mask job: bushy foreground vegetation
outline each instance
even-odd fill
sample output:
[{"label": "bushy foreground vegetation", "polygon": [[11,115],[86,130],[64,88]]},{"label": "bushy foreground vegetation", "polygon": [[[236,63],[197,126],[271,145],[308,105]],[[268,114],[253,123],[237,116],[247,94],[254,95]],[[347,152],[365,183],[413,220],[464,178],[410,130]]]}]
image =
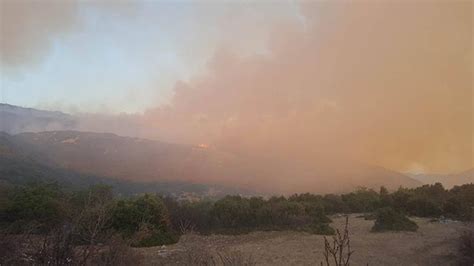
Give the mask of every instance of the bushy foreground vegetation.
[{"label": "bushy foreground vegetation", "polygon": [[[272,197],[267,199],[256,197],[227,196],[218,200],[201,200],[196,202],[178,201],[170,197],[146,194],[133,197],[121,198],[114,196],[110,187],[99,185],[80,191],[62,190],[57,184],[35,184],[7,188],[3,187],[0,203],[0,223],[3,236],[0,249],[7,250],[19,242],[25,252],[22,256],[8,252],[0,254],[3,263],[13,256],[17,258],[27,257],[34,262],[72,260],[79,264],[99,260],[112,261],[118,249],[122,248],[121,254],[128,253],[124,250],[130,246],[141,247],[175,243],[181,234],[191,231],[202,233],[223,233],[228,234],[243,233],[258,230],[300,230],[318,234],[334,234],[334,230],[329,226],[330,220],[326,215],[338,213],[374,213],[375,222],[374,231],[393,230],[416,230],[416,224],[407,219],[405,215],[411,215],[425,217],[442,217],[466,221],[472,221],[474,217],[474,184],[459,185],[450,190],[444,189],[441,184],[427,185],[413,189],[401,188],[390,194],[383,186],[379,192],[368,189],[360,189],[354,192],[338,195],[297,194],[289,197]],[[43,243],[38,251],[32,243]],[[116,250],[105,250],[103,246],[116,247]]]},{"label": "bushy foreground vegetation", "polygon": [[137,263],[140,258],[130,248],[130,240],[123,237],[112,227],[112,214],[114,210],[114,202],[110,187],[100,186],[93,187],[87,190],[73,193],[65,193],[55,184],[39,184],[30,186],[18,187],[8,192],[7,200],[1,207],[0,265],[128,265]]},{"label": "bushy foreground vegetation", "polygon": [[385,207],[377,210],[375,223],[372,230],[377,232],[384,231],[415,231],[418,229],[418,225],[414,222],[407,218],[404,214],[397,211],[390,207]]}]

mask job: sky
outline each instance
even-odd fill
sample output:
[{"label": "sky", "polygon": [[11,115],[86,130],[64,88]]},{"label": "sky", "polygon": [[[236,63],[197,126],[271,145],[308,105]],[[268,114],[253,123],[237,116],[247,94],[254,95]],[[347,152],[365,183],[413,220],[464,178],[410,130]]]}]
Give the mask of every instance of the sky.
[{"label": "sky", "polygon": [[[17,105],[67,111],[126,113],[141,112],[158,104],[169,102],[174,84],[177,80],[186,80],[202,71],[207,61],[218,47],[225,45],[244,53],[264,52],[266,37],[274,24],[297,19],[300,15],[296,5],[291,1],[257,4],[238,2],[187,2],[173,1],[167,2],[149,1],[143,2],[41,1],[15,1],[7,0],[2,2],[3,11],[2,46],[2,101]],[[234,38],[234,34],[242,35],[244,30],[246,38]],[[10,40],[10,34],[17,35],[16,40]],[[236,16],[236,22],[227,20]],[[29,17],[18,23],[25,16]]]},{"label": "sky", "polygon": [[186,2],[138,1],[130,2],[108,1],[21,1],[2,0],[1,5],[1,101],[16,105],[83,114],[87,113],[82,129],[100,131],[114,130],[118,135],[133,127],[135,136],[205,146],[235,153],[275,156],[296,161],[355,160],[403,172],[455,173],[473,167],[473,75],[472,71],[473,53],[473,1],[283,1],[198,1]]}]

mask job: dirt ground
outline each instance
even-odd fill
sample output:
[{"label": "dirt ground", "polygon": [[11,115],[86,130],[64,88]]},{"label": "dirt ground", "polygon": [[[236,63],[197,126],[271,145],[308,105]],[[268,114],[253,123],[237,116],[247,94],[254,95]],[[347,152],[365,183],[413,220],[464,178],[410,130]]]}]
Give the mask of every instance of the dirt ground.
[{"label": "dirt ground", "polygon": [[[177,244],[167,246],[136,249],[142,255],[144,265],[196,265],[198,259],[208,256],[217,256],[217,251],[221,254],[239,254],[240,259],[254,262],[258,265],[319,265],[324,259],[322,254],[324,247],[324,241],[322,236],[301,232],[293,232],[289,231],[273,232],[256,232],[248,234],[235,236],[219,235],[204,236],[192,234],[182,236]],[[418,232],[394,232],[374,233],[369,231],[375,222],[356,217],[359,215],[352,214],[349,220],[349,225],[351,244],[353,253],[350,265],[455,265],[457,253],[457,241],[461,232],[467,228],[474,225],[457,222],[438,223],[421,218],[412,218],[419,226]],[[345,219],[341,217],[332,217],[334,227],[342,229]]]}]

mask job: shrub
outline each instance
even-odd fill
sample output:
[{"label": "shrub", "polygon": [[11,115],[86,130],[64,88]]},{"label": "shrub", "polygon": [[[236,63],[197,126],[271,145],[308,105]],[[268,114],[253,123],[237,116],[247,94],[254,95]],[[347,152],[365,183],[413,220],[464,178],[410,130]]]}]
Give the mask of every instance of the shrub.
[{"label": "shrub", "polygon": [[211,211],[213,223],[217,229],[224,229],[229,232],[237,233],[246,232],[254,230],[285,230],[289,229],[296,230],[304,230],[314,233],[331,234],[333,231],[328,224],[331,220],[325,215],[324,210],[319,199],[306,194],[307,195],[295,195],[287,199],[284,197],[273,197],[268,200],[256,197],[250,198],[243,198],[239,196],[228,196],[216,202]]},{"label": "shrub", "polygon": [[65,225],[67,226],[61,226],[54,229],[46,236],[41,236],[42,240],[37,242],[33,241],[29,243],[32,243],[29,248],[34,247],[30,251],[30,258],[39,265],[64,265],[74,263],[80,264],[81,259],[76,257],[74,250],[74,227]]},{"label": "shrub", "polygon": [[305,206],[301,203],[283,200],[281,201],[269,202],[272,210],[271,215],[273,223],[271,225],[275,227],[286,228],[293,227],[300,227],[306,224],[310,223],[312,218]]},{"label": "shrub", "polygon": [[438,217],[443,214],[443,204],[446,200],[449,194],[440,183],[437,183],[433,185],[424,185],[420,187],[413,189],[411,195],[406,201],[404,206],[404,210],[410,214],[422,217]]},{"label": "shrub", "polygon": [[0,243],[0,265],[92,265],[121,265],[116,259],[121,255],[130,257],[129,245],[123,241],[118,251],[117,239],[122,238],[111,230],[111,221],[113,202],[113,195],[110,188],[101,185],[92,187],[86,190],[66,193],[59,186],[48,184],[35,184],[16,188],[9,206],[6,211],[11,223],[1,229],[2,235]]},{"label": "shrub", "polygon": [[174,199],[170,197],[165,197],[163,200],[168,210],[172,229],[177,232],[182,234],[193,231],[197,231],[202,233],[206,233],[212,229],[212,222],[211,211],[213,207],[214,203],[208,200],[201,200],[196,202],[192,202],[186,201],[179,202]]},{"label": "shrub", "polygon": [[377,210],[375,223],[372,229],[374,231],[415,231],[419,228],[416,223],[410,220],[403,214],[389,207],[385,207]]},{"label": "shrub", "polygon": [[222,199],[217,201],[212,209],[211,214],[219,227],[226,228],[249,228],[255,224],[255,217],[252,212],[249,201],[248,199],[237,196],[227,196]]},{"label": "shrub", "polygon": [[351,193],[345,194],[341,196],[343,201],[351,212],[368,212],[373,211],[380,205],[380,201],[379,194],[371,189],[361,188],[356,191]]},{"label": "shrub", "polygon": [[[147,194],[146,195],[133,199],[127,199],[118,201],[112,213],[112,228],[120,232],[126,237],[135,237],[136,240],[132,244],[136,246],[150,246],[174,243],[177,241],[176,235],[171,231],[169,218],[167,210],[161,198]],[[140,237],[136,236],[138,233]]]},{"label": "shrub", "polygon": [[93,245],[106,242],[110,237],[112,233],[110,229],[112,220],[112,211],[114,206],[113,195],[111,187],[98,185],[85,190],[74,193],[71,200],[71,205],[75,208],[77,213],[73,218],[77,237],[80,244]]},{"label": "shrub", "polygon": [[473,221],[474,219],[474,207],[470,206],[470,204],[464,200],[458,197],[453,197],[449,199],[448,199],[443,206],[443,211],[444,215],[450,218],[465,221]]},{"label": "shrub", "polygon": [[409,214],[421,217],[439,217],[443,212],[441,203],[437,202],[433,199],[425,195],[418,195],[418,194],[413,196],[408,200],[406,208]]},{"label": "shrub", "polygon": [[474,184],[472,183],[470,184],[465,184],[460,186],[456,186],[452,188],[449,192],[450,192],[451,196],[453,196],[461,198],[467,203],[471,206],[474,206]]},{"label": "shrub", "polygon": [[142,223],[138,231],[133,234],[130,239],[132,246],[139,247],[150,247],[159,245],[170,244],[176,243],[179,239],[177,235],[173,231],[169,230],[157,230],[152,224]]},{"label": "shrub", "polygon": [[382,207],[393,206],[393,198],[388,191],[384,186],[381,186],[380,188],[379,195],[380,199],[379,206]]},{"label": "shrub", "polygon": [[314,234],[323,235],[334,235],[336,231],[326,223],[314,223],[310,225],[309,225],[307,229],[304,231],[307,231]]},{"label": "shrub", "polygon": [[26,228],[33,224],[37,225],[38,232],[45,232],[50,230],[62,221],[67,215],[67,209],[65,206],[65,196],[61,191],[57,184],[33,184],[25,187],[18,187],[11,194],[11,198],[8,205],[4,211],[3,215],[8,223],[13,224],[16,229],[17,233],[23,232]]},{"label": "shrub", "polygon": [[448,192],[446,191],[441,183],[436,183],[432,185],[424,185],[420,187],[415,188],[414,190],[415,194],[422,195],[423,195],[438,203],[444,201],[448,195]]},{"label": "shrub", "polygon": [[349,211],[349,208],[342,199],[341,195],[328,194],[323,197],[322,202],[322,203],[324,210],[327,214],[331,214],[345,212]]},{"label": "shrub", "polygon": [[76,239],[77,235],[74,226],[70,224],[64,224],[51,229],[48,233],[40,234],[30,234],[26,232],[20,235],[3,232],[0,241],[0,265],[136,265],[140,258],[137,255],[123,239],[121,236],[111,234],[105,241],[103,246],[94,244],[78,245]]},{"label": "shrub", "polygon": [[474,184],[466,184],[461,186],[456,186],[449,191],[449,197],[443,206],[443,210],[446,216],[451,218],[456,219],[467,221],[474,221]]},{"label": "shrub", "polygon": [[412,190],[400,187],[397,191],[393,192],[391,195],[393,202],[393,208],[394,208],[399,211],[407,211],[408,202],[410,199],[414,194]]}]

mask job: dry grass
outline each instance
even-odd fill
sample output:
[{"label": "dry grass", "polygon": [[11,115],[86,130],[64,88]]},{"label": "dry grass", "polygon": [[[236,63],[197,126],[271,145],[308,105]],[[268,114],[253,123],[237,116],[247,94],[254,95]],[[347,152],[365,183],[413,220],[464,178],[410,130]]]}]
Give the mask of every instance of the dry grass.
[{"label": "dry grass", "polygon": [[468,231],[463,232],[460,238],[459,248],[460,254],[460,265],[470,266],[474,265],[474,227],[470,230],[466,230]]},{"label": "dry grass", "polygon": [[[324,261],[324,237],[303,232],[284,231],[280,232],[254,232],[249,234],[232,236],[216,235],[203,236],[192,234],[183,236],[177,244],[164,247],[141,248],[136,250],[143,255],[143,261],[145,265],[190,265],[187,263],[189,253],[204,249],[208,250],[211,256],[216,256],[217,252],[236,252],[252,258],[253,262],[258,265],[317,265],[320,261]],[[374,233],[370,231],[375,221],[370,221],[351,215],[348,227],[351,249],[356,251],[351,257],[351,265],[403,265],[452,265],[457,263],[460,234],[467,229],[467,225],[459,222],[455,222],[446,224],[429,222],[430,219],[412,218],[420,227],[417,232],[392,232]],[[345,217],[333,217],[333,227],[344,230]]]},{"label": "dry grass", "polygon": [[115,235],[108,240],[91,260],[91,265],[117,266],[136,265],[140,265],[142,262],[142,256],[137,252],[131,248],[127,242],[122,239],[122,237]]},{"label": "dry grass", "polygon": [[[217,249],[213,250],[206,246],[197,247],[187,246],[185,252],[186,256],[184,260],[184,265],[211,266],[221,265],[228,266],[252,266],[257,264],[252,256],[253,255],[245,254],[239,251],[221,250]],[[174,262],[175,264],[179,264],[179,262]]]}]

